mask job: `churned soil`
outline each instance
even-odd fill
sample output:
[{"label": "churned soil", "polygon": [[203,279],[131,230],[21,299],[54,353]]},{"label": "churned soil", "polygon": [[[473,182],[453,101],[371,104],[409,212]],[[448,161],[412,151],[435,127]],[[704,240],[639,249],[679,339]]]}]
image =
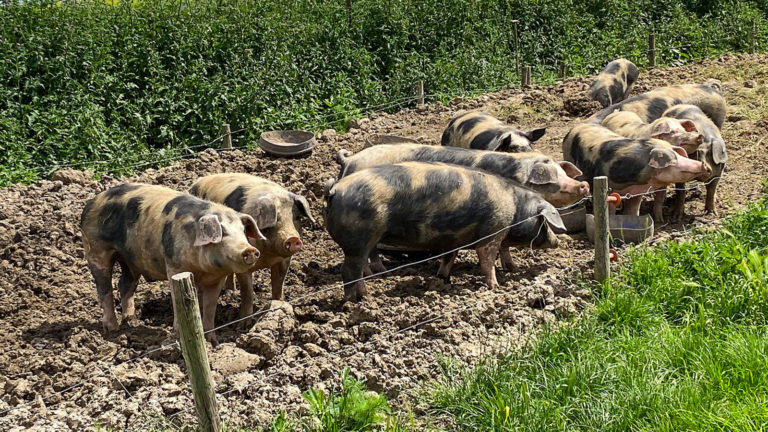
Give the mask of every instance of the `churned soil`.
[{"label": "churned soil", "polygon": [[[0,189],[0,430],[86,430],[101,425],[137,430],[175,415],[179,424],[194,422],[193,403],[183,361],[173,334],[170,294],[166,283],[140,283],[136,298],[139,323],[106,336],[102,331],[95,287],[86,266],[78,224],[84,201],[106,188],[125,181],[140,181],[185,191],[199,176],[223,172],[244,172],[268,178],[307,198],[318,221],[322,221],[324,181],[338,173],[335,155],[340,148],[359,152],[368,134],[383,133],[412,137],[425,144],[438,144],[443,128],[458,109],[484,109],[524,129],[547,125],[548,133],[534,146],[549,155],[561,156],[561,142],[570,127],[600,108],[585,97],[590,78],[571,78],[550,87],[533,86],[416,108],[355,121],[348,133],[339,136],[330,130],[318,135],[318,145],[309,157],[293,159],[267,157],[259,150],[207,151],[164,168],[148,170],[129,178],[93,180],[89,173],[63,170],[51,180]],[[306,410],[300,394],[311,386],[332,387],[344,365],[373,390],[385,393],[397,405],[422,411],[415,394],[423,381],[439,377],[441,357],[470,363],[491,352],[521,346],[543,326],[577,314],[591,303],[591,292],[574,281],[591,278],[592,249],[584,234],[562,235],[560,248],[549,250],[513,249],[517,269],[499,273],[501,286],[492,292],[483,283],[473,251],[461,252],[450,287],[431,283],[439,263],[435,259],[366,281],[370,297],[358,304],[343,303],[339,269],[344,255],[319,223],[304,230],[305,249],[294,258],[286,284],[287,303],[269,302],[268,271],[257,272],[257,306],[271,311],[218,331],[220,345],[209,350],[222,416],[230,425],[261,424],[278,410]],[[723,132],[729,151],[729,164],[719,189],[720,217],[759,199],[763,192],[762,180],[768,175],[765,139],[768,122],[768,55],[740,55],[641,74],[634,93],[665,85],[721,79],[729,110]],[[703,186],[688,195],[686,224],[657,225],[657,240],[682,236],[690,226],[714,227],[720,219],[703,213]],[[220,325],[236,319],[240,294],[228,290],[221,296],[215,322]],[[391,268],[414,261],[415,257],[386,257],[385,264]]]}]

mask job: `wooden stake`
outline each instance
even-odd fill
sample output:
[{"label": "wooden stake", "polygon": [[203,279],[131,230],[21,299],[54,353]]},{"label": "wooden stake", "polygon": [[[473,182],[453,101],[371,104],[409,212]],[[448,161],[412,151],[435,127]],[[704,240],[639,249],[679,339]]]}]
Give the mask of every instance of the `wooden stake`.
[{"label": "wooden stake", "polygon": [[563,79],[566,77],[567,73],[567,67],[565,63],[561,62],[559,65],[559,76],[562,80]]},{"label": "wooden stake", "polygon": [[221,131],[221,134],[223,137],[221,145],[221,149],[226,150],[232,149],[232,144],[230,126],[229,124],[223,124]]},{"label": "wooden stake", "polygon": [[416,89],[417,91],[418,105],[424,105],[425,103],[424,84],[423,80],[418,80],[420,81],[417,81]]},{"label": "wooden stake", "polygon": [[655,67],[656,65],[656,59],[655,38],[655,34],[651,33],[653,34],[649,34],[648,43],[648,53],[649,67]]},{"label": "wooden stake", "polygon": [[756,21],[754,22],[750,32],[750,54],[754,54],[756,51],[756,41],[755,37],[756,29]]},{"label": "wooden stake", "polygon": [[521,83],[522,86],[529,86],[531,83],[531,66],[523,66],[522,70]]},{"label": "wooden stake", "polygon": [[173,293],[173,302],[174,314],[178,327],[180,344],[190,381],[196,409],[198,414],[200,431],[208,432],[217,432],[221,429],[214,389],[214,385],[210,372],[210,367],[205,344],[203,326],[196,291],[190,272],[182,272],[171,277],[171,282]]},{"label": "wooden stake", "polygon": [[594,177],[593,209],[594,207],[595,236],[594,240],[595,248],[595,278],[599,283],[610,277],[609,232],[609,221],[607,197],[608,197],[608,180],[606,176]]}]

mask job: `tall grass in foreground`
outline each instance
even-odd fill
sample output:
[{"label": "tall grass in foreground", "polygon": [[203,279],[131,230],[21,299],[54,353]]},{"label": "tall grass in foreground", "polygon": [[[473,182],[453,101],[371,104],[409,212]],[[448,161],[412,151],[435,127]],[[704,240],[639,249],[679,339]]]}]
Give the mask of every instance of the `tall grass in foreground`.
[{"label": "tall grass in foreground", "polygon": [[717,232],[700,235],[689,241],[635,250],[618,276],[600,288],[594,311],[578,323],[547,333],[520,352],[488,360],[473,369],[445,365],[445,376],[437,383],[431,401],[436,412],[448,414],[458,430],[589,431],[755,431],[768,429],[768,214],[766,199],[726,222]]}]

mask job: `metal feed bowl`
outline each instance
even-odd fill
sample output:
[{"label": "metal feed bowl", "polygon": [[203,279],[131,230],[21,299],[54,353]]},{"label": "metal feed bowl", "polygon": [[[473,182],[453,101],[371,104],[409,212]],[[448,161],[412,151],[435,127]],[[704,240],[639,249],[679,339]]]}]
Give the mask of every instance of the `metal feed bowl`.
[{"label": "metal feed bowl", "polygon": [[277,156],[295,156],[305,154],[311,152],[316,142],[314,134],[308,131],[294,130],[281,130],[277,131],[268,131],[261,134],[259,141],[259,146],[265,152]]},{"label": "metal feed bowl", "polygon": [[[642,215],[638,216],[626,215],[609,215],[609,232],[612,240],[611,244],[634,243],[640,243],[654,236],[654,222],[650,215]],[[594,242],[594,235],[595,227],[594,216],[588,214],[586,217],[586,229],[587,235],[590,241]]]},{"label": "metal feed bowl", "polygon": [[394,135],[377,134],[373,134],[366,137],[365,141],[364,148],[367,148],[375,145],[398,144],[419,144],[419,142],[410,138]]}]

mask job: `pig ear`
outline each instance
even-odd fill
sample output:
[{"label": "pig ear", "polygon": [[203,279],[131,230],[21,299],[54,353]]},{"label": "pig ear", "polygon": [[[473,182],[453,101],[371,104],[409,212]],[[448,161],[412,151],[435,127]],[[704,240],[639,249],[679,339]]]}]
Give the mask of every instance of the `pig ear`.
[{"label": "pig ear", "polygon": [[201,216],[197,223],[196,240],[195,238],[194,246],[203,246],[209,244],[216,244],[222,241],[222,227],[217,215],[213,214]]},{"label": "pig ear", "polygon": [[543,136],[544,136],[546,132],[546,128],[538,128],[527,131],[523,133],[530,142],[534,142],[538,140]]},{"label": "pig ear", "polygon": [[245,230],[246,237],[250,239],[266,240],[266,238],[260,230],[256,222],[250,215],[241,213],[240,218],[244,226]]},{"label": "pig ear", "polygon": [[558,211],[552,206],[548,205],[541,208],[540,207],[540,211],[545,220],[553,231],[558,234],[566,232],[566,228],[562,219]]},{"label": "pig ear", "polygon": [[674,152],[667,149],[661,148],[655,148],[651,150],[650,155],[649,166],[658,169],[664,168],[677,165],[677,160],[675,156]]},{"label": "pig ear", "polygon": [[507,134],[502,139],[499,145],[494,149],[489,148],[488,150],[503,151],[509,149],[511,144],[512,140],[511,134]]},{"label": "pig ear", "polygon": [[275,226],[277,222],[277,213],[276,198],[271,194],[267,194],[257,199],[253,205],[253,215],[257,225],[261,229],[267,229]]},{"label": "pig ear", "polygon": [[536,162],[533,166],[527,182],[536,185],[557,184],[557,172],[552,165],[544,162]]},{"label": "pig ear", "polygon": [[712,141],[711,149],[713,160],[716,164],[723,164],[727,162],[727,155],[724,143],[718,139]]},{"label": "pig ear", "polygon": [[677,146],[673,146],[672,149],[673,151],[683,157],[687,158],[689,157],[687,151],[682,147]]},{"label": "pig ear", "polygon": [[673,131],[669,123],[669,120],[665,119],[655,123],[652,128],[651,135],[652,138],[656,138],[661,135],[667,134]]},{"label": "pig ear", "polygon": [[317,222],[312,215],[308,201],[303,196],[295,194],[291,194],[295,204],[298,206],[301,211],[309,220],[314,226]]},{"label": "pig ear", "polygon": [[680,120],[680,125],[684,128],[686,132],[698,132],[698,130],[694,122],[690,120]]},{"label": "pig ear", "polygon": [[564,170],[567,176],[571,178],[575,178],[582,175],[584,173],[572,163],[567,161],[560,161],[559,163],[560,167]]}]

